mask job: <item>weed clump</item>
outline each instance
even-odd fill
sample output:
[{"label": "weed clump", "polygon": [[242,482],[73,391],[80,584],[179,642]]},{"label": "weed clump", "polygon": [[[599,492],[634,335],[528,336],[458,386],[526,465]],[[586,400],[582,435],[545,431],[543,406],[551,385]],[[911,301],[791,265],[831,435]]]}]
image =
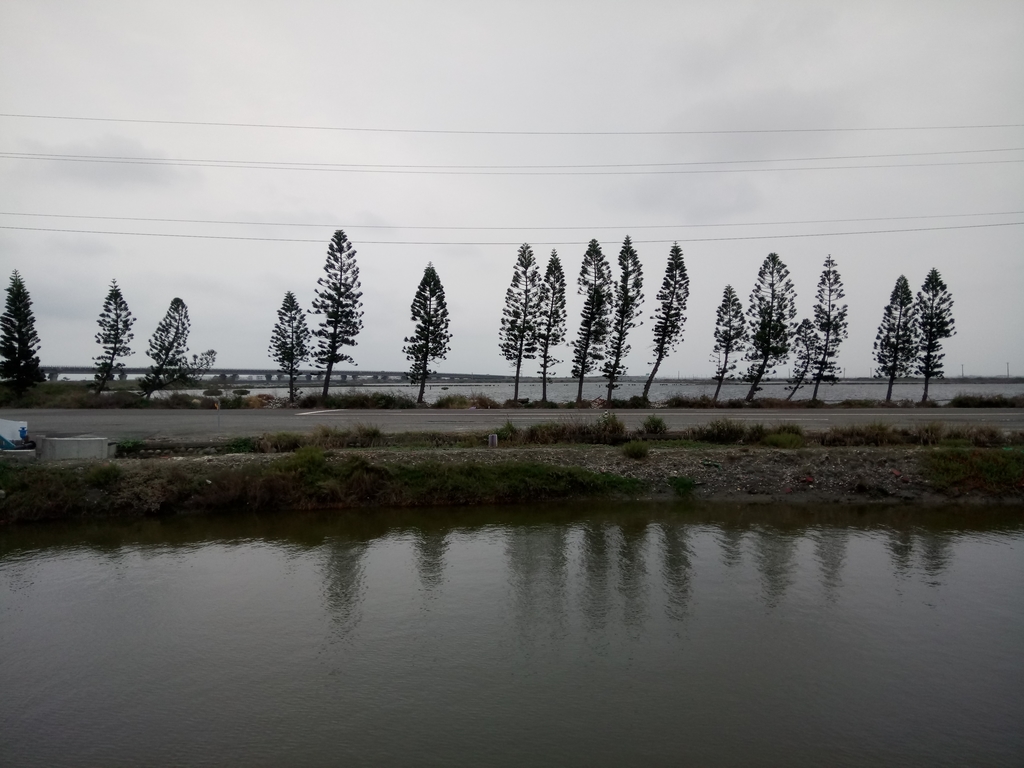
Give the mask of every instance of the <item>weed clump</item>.
[{"label": "weed clump", "polygon": [[85,474],[84,480],[86,485],[93,488],[104,489],[108,489],[115,485],[122,479],[123,471],[120,467],[112,463],[103,463],[91,466]]},{"label": "weed clump", "polygon": [[746,429],[742,424],[726,419],[717,419],[704,425],[694,427],[689,430],[692,439],[702,442],[718,444],[725,444],[736,443],[743,439],[746,433]]},{"label": "weed clump", "polygon": [[695,481],[691,478],[683,476],[679,476],[668,479],[669,484],[677,496],[685,497],[691,495],[694,491],[696,487]]},{"label": "weed clump", "polygon": [[650,450],[649,446],[645,442],[638,440],[633,440],[624,444],[621,448],[622,454],[627,458],[635,460],[643,460],[648,457]]},{"label": "weed clump", "polygon": [[656,414],[653,414],[644,419],[639,430],[644,434],[653,435],[659,435],[667,433],[667,425],[664,419]]},{"label": "weed clump", "polygon": [[992,450],[940,449],[929,452],[924,458],[925,474],[934,485],[943,490],[981,490],[993,492],[1024,491],[1024,451],[1010,449],[999,451]]}]

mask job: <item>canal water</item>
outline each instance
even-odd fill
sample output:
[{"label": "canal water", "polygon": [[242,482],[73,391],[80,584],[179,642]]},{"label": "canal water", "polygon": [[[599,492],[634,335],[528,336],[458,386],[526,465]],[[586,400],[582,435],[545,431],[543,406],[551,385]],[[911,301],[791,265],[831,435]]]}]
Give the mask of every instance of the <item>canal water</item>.
[{"label": "canal water", "polygon": [[471,510],[196,518],[12,528],[0,531],[0,766],[437,765],[441,766],[820,765],[1021,766],[1024,762],[1024,519],[1019,510],[836,510],[619,504]]}]

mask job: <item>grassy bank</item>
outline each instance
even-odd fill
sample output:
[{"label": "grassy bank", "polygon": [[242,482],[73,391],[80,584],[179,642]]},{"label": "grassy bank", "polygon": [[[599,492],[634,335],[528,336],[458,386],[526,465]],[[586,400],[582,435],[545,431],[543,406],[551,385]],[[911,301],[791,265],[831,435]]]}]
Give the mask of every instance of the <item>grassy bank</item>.
[{"label": "grassy bank", "polygon": [[434,462],[374,464],[359,456],[332,457],[317,447],[305,447],[274,461],[227,466],[200,462],[108,462],[74,466],[0,464],[0,487],[5,493],[0,505],[0,522],[103,516],[234,510],[345,508],[368,506],[412,506],[488,504],[638,493],[644,484],[634,479],[575,468],[520,461],[491,464]]}]

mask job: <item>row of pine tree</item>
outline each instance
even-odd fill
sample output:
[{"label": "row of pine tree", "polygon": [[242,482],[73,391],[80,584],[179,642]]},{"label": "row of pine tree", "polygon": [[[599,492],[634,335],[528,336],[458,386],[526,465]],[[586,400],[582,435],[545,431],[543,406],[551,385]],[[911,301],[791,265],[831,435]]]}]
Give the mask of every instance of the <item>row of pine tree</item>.
[{"label": "row of pine tree", "polygon": [[[843,284],[834,259],[827,257],[818,284],[812,316],[797,321],[795,290],[787,266],[772,252],[761,265],[746,310],[732,285],[726,285],[716,315],[713,354],[716,403],[725,380],[733,379],[741,361],[748,365],[740,378],[751,385],[745,398],[752,401],[763,380],[792,358],[788,400],[803,386],[813,386],[811,400],[817,400],[821,384],[836,382],[838,349],[849,333]],[[327,395],[335,365],[355,362],[344,348],[354,346],[364,323],[356,249],[340,229],[328,244],[327,257],[310,312],[302,310],[292,290],[285,293],[271,337],[269,354],[289,383],[289,398],[294,402],[299,371],[310,360],[324,373],[323,396]],[[631,349],[631,331],[640,324],[644,273],[636,250],[627,235],[619,252],[617,278],[596,239],[589,242],[576,284],[584,300],[578,332],[571,343],[571,376],[577,380],[577,403],[582,400],[585,377],[599,371],[605,380],[610,403],[619,378],[627,373],[624,362]],[[513,400],[517,400],[524,361],[538,359],[544,403],[553,367],[565,361],[554,357],[566,338],[566,280],[558,254],[553,249],[543,272],[529,244],[522,244],[517,253],[501,319],[498,350],[515,369]],[[874,343],[877,376],[888,380],[886,402],[891,400],[894,379],[916,373],[925,379],[922,401],[927,401],[930,379],[943,376],[942,341],[955,334],[951,295],[937,270],[932,268],[915,298],[904,275],[897,279]],[[186,303],[175,297],[150,339],[146,353],[153,363],[140,383],[146,398],[163,388],[197,382],[216,362],[215,350],[188,356],[190,322]],[[410,363],[409,379],[419,386],[417,402],[422,402],[433,361],[445,358],[450,349],[449,317],[443,285],[432,263],[427,265],[410,307],[415,329],[402,348]],[[17,270],[8,287],[5,311],[0,319],[0,377],[20,394],[42,379],[30,296]],[[670,249],[654,315],[651,368],[641,398],[645,402],[662,362],[682,341],[690,283],[682,251],[676,243]],[[103,303],[96,340],[103,352],[95,358],[97,393],[124,368],[123,360],[130,355],[135,320],[115,280]],[[320,319],[312,332],[306,322],[308,313]]]}]

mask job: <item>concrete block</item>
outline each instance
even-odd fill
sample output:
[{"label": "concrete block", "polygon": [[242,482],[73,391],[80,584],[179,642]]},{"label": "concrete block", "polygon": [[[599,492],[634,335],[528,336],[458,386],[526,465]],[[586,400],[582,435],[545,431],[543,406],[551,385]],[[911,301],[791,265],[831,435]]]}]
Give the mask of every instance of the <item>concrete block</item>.
[{"label": "concrete block", "polygon": [[111,458],[116,455],[116,444],[103,437],[85,437],[53,438],[45,437],[41,439],[40,454],[41,460],[46,461],[68,460],[75,459],[104,459]]}]

